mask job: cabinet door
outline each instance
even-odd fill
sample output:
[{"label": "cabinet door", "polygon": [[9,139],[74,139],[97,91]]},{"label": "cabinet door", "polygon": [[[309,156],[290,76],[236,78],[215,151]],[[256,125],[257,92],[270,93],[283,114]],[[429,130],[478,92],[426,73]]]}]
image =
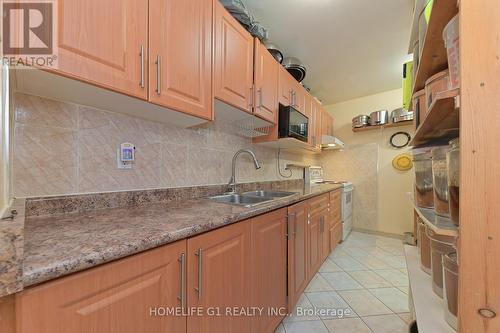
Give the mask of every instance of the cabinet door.
[{"label": "cabinet door", "polygon": [[[286,260],[287,250],[286,227],[287,229],[286,216],[286,209],[284,208],[252,219],[252,279],[252,287],[251,306],[264,309],[262,316],[256,316],[252,318],[252,333],[272,333],[286,313],[287,275]],[[281,314],[269,315],[272,310],[281,310]]]},{"label": "cabinet door", "polygon": [[316,214],[310,216],[308,223],[308,229],[307,233],[308,237],[308,267],[307,272],[308,280],[312,279],[321,265],[322,261],[322,227],[324,216],[323,214]]},{"label": "cabinet door", "polygon": [[149,45],[150,81],[149,98],[151,102],[179,111],[207,119],[212,119],[212,111],[213,107],[211,67],[212,55],[212,0],[186,0],[182,1],[164,0],[149,0]]},{"label": "cabinet door", "polygon": [[288,227],[289,231],[288,246],[288,295],[289,301],[288,308],[289,312],[293,311],[298,299],[306,287],[308,282],[307,277],[307,233],[308,207],[306,202],[301,202],[289,207],[288,208],[289,223]]},{"label": "cabinet door", "polygon": [[324,211],[324,212],[322,225],[320,225],[321,233],[321,262],[323,262],[327,258],[331,251],[330,250],[330,232],[332,224],[331,216],[329,210]]},{"label": "cabinet door", "polygon": [[94,333],[181,332],[186,332],[186,316],[164,316],[160,310],[154,315],[155,308],[179,308],[181,304],[178,298],[181,294],[181,270],[182,264],[179,260],[186,250],[186,241],[179,241],[156,249],[50,282],[26,290],[16,295],[17,333],[73,333],[90,332]]},{"label": "cabinet door", "polygon": [[255,74],[255,106],[254,113],[258,116],[277,125],[278,117],[278,75],[279,64],[267,50],[263,44],[255,37]]},{"label": "cabinet door", "polygon": [[341,200],[342,190],[337,190],[330,193],[330,201],[329,205],[330,213],[330,238],[329,242],[330,248],[330,252],[332,252],[338,244],[342,238],[342,232],[341,209]]},{"label": "cabinet door", "polygon": [[322,119],[321,124],[322,128],[321,133],[322,135],[326,135],[333,136],[333,119],[331,115],[322,108],[321,107]]},{"label": "cabinet door", "polygon": [[222,5],[219,1],[214,1],[215,7],[214,38],[215,55],[214,62],[214,86],[215,97],[233,106],[250,113],[252,112],[253,64],[253,60],[254,54],[253,50],[254,44],[253,38],[232,16]]},{"label": "cabinet door", "polygon": [[187,277],[188,295],[188,303],[191,308],[199,307],[206,311],[213,309],[218,312],[212,314],[205,312],[201,315],[189,316],[187,332],[192,333],[217,333],[250,332],[250,317],[237,314],[226,313],[226,309],[248,307],[250,303],[251,289],[251,226],[250,221],[244,221],[209,232],[192,238],[188,240],[188,273]]},{"label": "cabinet door", "polygon": [[146,76],[141,79],[141,73],[147,74],[148,15],[148,3],[140,0],[111,0],[107,1],[97,0],[58,0],[57,4],[58,8],[58,68],[55,72],[112,90],[147,100]]},{"label": "cabinet door", "polygon": [[279,103],[285,106],[294,106],[295,98],[294,82],[295,80],[287,71],[283,66],[279,66],[279,72],[278,93]]}]

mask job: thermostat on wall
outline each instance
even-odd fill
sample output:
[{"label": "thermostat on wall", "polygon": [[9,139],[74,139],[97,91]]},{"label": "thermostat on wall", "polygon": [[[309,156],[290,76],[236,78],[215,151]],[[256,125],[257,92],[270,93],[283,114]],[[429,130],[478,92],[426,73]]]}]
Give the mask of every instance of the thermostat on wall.
[{"label": "thermostat on wall", "polygon": [[131,169],[134,161],[135,161],[135,146],[131,143],[122,143],[118,149],[117,154],[117,165],[119,169]]}]

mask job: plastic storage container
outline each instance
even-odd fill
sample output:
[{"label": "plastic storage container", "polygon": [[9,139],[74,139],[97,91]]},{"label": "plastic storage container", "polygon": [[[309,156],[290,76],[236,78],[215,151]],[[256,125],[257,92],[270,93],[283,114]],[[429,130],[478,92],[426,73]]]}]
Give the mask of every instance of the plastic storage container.
[{"label": "plastic storage container", "polygon": [[420,239],[420,256],[421,264],[420,266],[423,271],[428,274],[431,274],[431,257],[430,240],[427,234],[427,226],[422,222],[421,222],[418,227],[419,227]]},{"label": "plastic storage container", "polygon": [[444,43],[447,50],[447,57],[448,61],[449,73],[450,89],[455,89],[460,87],[460,83],[459,46],[459,16],[458,14],[452,19],[451,19],[444,29],[443,34]]},{"label": "plastic storage container", "polygon": [[459,199],[460,177],[460,149],[459,138],[450,141],[450,147],[448,151],[446,159],[447,161],[448,183],[449,199],[449,208],[450,218],[453,223],[457,226],[459,226]]},{"label": "plastic storage container", "polygon": [[427,107],[426,100],[425,89],[421,89],[423,90],[418,91],[413,94],[412,100],[412,104],[414,113],[416,130],[425,119],[427,115]]},{"label": "plastic storage container", "polygon": [[432,159],[432,166],[434,202],[434,209],[436,216],[436,223],[449,221],[449,202],[448,179],[448,174],[446,158],[449,146],[438,146],[431,149]]},{"label": "plastic storage container", "polygon": [[419,58],[421,58],[422,53],[423,49],[424,41],[427,30],[428,25],[431,14],[433,4],[433,0],[429,0],[423,8],[419,15],[419,41],[420,47],[419,54]]},{"label": "plastic storage container", "polygon": [[449,73],[447,69],[443,71],[438,73],[432,76],[427,80],[425,84],[426,102],[427,109],[429,109],[432,103],[436,97],[436,94],[449,90]]},{"label": "plastic storage container", "polygon": [[445,254],[455,251],[454,245],[456,238],[451,236],[438,235],[433,231],[427,227],[426,233],[430,240],[431,265],[432,287],[435,294],[442,298],[443,296],[443,266],[442,261]]},{"label": "plastic storage container", "polygon": [[452,252],[443,256],[443,280],[445,307],[445,319],[448,324],[453,328],[458,331],[458,260],[456,252]]},{"label": "plastic storage container", "polygon": [[432,209],[434,206],[433,189],[432,166],[431,154],[429,149],[417,149],[413,151],[413,159],[415,171],[415,201],[417,206],[423,208],[428,208]]}]

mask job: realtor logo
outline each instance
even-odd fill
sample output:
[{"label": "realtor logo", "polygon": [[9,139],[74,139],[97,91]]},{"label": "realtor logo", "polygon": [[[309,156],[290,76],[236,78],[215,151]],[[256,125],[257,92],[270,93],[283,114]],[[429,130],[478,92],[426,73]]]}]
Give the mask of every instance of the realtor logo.
[{"label": "realtor logo", "polygon": [[54,63],[57,58],[55,54],[55,39],[57,35],[55,29],[55,13],[56,7],[54,0],[33,2],[34,1],[12,1],[4,0],[2,3],[2,41],[3,63],[13,66],[17,65],[44,66],[54,67]]}]

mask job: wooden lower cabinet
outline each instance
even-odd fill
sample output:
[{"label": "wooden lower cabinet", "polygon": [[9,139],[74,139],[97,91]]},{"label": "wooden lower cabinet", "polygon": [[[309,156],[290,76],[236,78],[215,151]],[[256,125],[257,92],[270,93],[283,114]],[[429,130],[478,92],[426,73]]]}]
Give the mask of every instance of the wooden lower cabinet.
[{"label": "wooden lower cabinet", "polygon": [[304,201],[288,207],[288,265],[288,310],[292,312],[298,300],[298,299],[305,289],[308,283],[307,274],[307,239],[308,203]]},{"label": "wooden lower cabinet", "polygon": [[329,242],[330,252],[332,252],[341,241],[342,239],[343,228],[341,218],[341,201],[342,189],[330,192],[330,201],[329,206],[330,212],[329,216],[330,220],[329,233]]},{"label": "wooden lower cabinet", "polygon": [[[245,308],[250,306],[251,286],[251,221],[244,221],[188,239],[187,251],[188,255],[187,291],[189,307],[194,308],[200,307],[204,314],[189,317],[187,328],[187,333],[214,333],[251,332],[250,323],[250,317],[225,312],[233,308]],[[208,313],[208,309],[214,309],[219,316]]]},{"label": "wooden lower cabinet", "polygon": [[251,306],[263,309],[262,315],[252,317],[252,323],[251,327],[253,333],[273,333],[275,329],[286,314],[287,301],[286,297],[287,293],[287,263],[286,259],[287,251],[287,239],[286,232],[287,228],[286,211],[285,208],[251,219],[252,256],[251,301]]},{"label": "wooden lower cabinet", "polygon": [[186,332],[186,318],[182,316],[153,316],[154,308],[179,307],[180,303],[178,298],[181,294],[181,264],[180,259],[186,248],[186,240],[171,244],[80,273],[52,281],[26,290],[16,295],[16,333],[73,333],[90,332],[95,333]]}]

